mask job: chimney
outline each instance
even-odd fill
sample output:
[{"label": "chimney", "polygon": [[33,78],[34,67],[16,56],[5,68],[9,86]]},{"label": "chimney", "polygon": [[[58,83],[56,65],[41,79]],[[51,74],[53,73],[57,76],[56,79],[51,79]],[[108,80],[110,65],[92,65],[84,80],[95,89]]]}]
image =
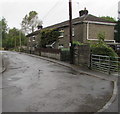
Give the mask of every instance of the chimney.
[{"label": "chimney", "polygon": [[79,15],[80,17],[84,15],[87,15],[88,13],[88,9],[87,11],[85,7],[84,10],[79,11]]},{"label": "chimney", "polygon": [[42,25],[38,25],[37,27],[38,29],[42,29],[44,27]]}]

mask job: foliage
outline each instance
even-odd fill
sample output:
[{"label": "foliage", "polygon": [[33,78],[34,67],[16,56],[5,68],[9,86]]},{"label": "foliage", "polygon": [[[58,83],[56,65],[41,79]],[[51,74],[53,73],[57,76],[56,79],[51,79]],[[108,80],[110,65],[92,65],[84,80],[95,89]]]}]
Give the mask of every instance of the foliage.
[{"label": "foliage", "polygon": [[[3,33],[7,33],[8,29],[8,27],[6,19],[3,17],[1,21],[0,19],[0,28],[2,31],[2,36],[5,34]],[[3,38],[4,38],[4,37],[3,36]]]},{"label": "foliage", "polygon": [[106,44],[102,44],[96,43],[98,44],[93,44],[91,45],[91,49],[93,54],[102,55],[110,56],[115,57],[117,57],[117,55],[114,50],[110,47],[109,48]]},{"label": "foliage", "polygon": [[73,41],[73,45],[82,45],[84,44],[78,41]]},{"label": "foliage", "polygon": [[5,40],[3,40],[4,45],[3,46],[5,49],[16,48],[20,46],[20,36],[21,38],[21,43],[22,45],[26,45],[26,41],[27,43],[25,35],[22,33],[20,33],[22,32],[15,28],[12,29],[10,29]]},{"label": "foliage", "polygon": [[21,43],[22,45],[26,45],[27,41],[25,35],[26,34],[24,34],[19,30],[15,28],[9,29],[8,31],[8,27],[7,22],[5,18],[2,18],[0,21],[0,27],[1,31],[0,29],[0,35],[2,38],[1,43],[0,41],[0,45],[3,45],[0,47],[3,47],[5,49],[18,48],[16,47],[20,46],[20,36],[21,38]]},{"label": "foliage", "polygon": [[[101,33],[98,35],[99,41],[100,42],[93,44],[90,45],[92,53],[92,54],[103,55],[114,57],[117,57],[118,56],[112,48],[110,47],[105,43],[103,37],[104,37]],[[102,40],[101,41],[101,39],[102,39]]]},{"label": "foliage", "polygon": [[70,48],[61,48],[61,51],[70,51]]},{"label": "foliage", "polygon": [[116,42],[119,42],[120,44],[120,21],[119,19],[115,27],[115,32],[116,30],[115,34],[115,38]]},{"label": "foliage", "polygon": [[115,22],[117,21],[113,18],[114,17],[107,16],[101,16],[103,17],[99,17],[108,21]]},{"label": "foliage", "polygon": [[2,45],[4,45],[6,37],[7,37],[8,28],[6,19],[3,17],[0,21],[0,37],[2,37],[2,39],[0,39],[0,45],[2,48]]},{"label": "foliage", "polygon": [[100,32],[98,35],[99,43],[104,43],[105,37],[105,32]]},{"label": "foliage", "polygon": [[36,26],[42,25],[42,20],[41,22],[38,18],[38,13],[35,11],[30,11],[28,15],[25,15],[25,16],[22,21],[21,25],[22,27],[22,31],[23,29],[24,33],[28,34],[30,32],[34,32],[34,30],[38,27]]},{"label": "foliage", "polygon": [[47,47],[45,46],[48,45],[58,40],[58,38],[60,34],[60,32],[58,30],[54,29],[45,29],[41,30],[41,31],[39,35],[40,39],[39,46],[43,48]]}]

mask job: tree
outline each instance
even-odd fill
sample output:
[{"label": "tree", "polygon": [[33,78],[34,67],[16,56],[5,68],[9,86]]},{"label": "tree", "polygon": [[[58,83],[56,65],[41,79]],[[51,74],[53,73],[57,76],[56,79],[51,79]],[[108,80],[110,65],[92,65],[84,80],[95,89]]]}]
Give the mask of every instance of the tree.
[{"label": "tree", "polygon": [[28,15],[25,15],[25,16],[22,21],[21,25],[22,27],[22,31],[27,34],[30,32],[34,32],[34,30],[38,27],[36,26],[41,26],[42,25],[42,21],[40,19],[39,21],[38,14],[36,11],[30,11]]},{"label": "tree", "polygon": [[114,17],[107,16],[101,16],[103,17],[99,17],[108,21],[115,22],[117,21],[113,18]]},{"label": "tree", "polygon": [[7,34],[8,28],[8,27],[6,19],[5,20],[4,16],[0,22],[0,27],[2,31],[2,38],[5,38],[5,36],[4,36],[6,32]]},{"label": "tree", "polygon": [[4,47],[6,38],[7,38],[8,27],[6,19],[3,17],[2,18],[0,21],[0,38],[1,36],[0,45],[2,47]]},{"label": "tree", "polygon": [[10,29],[7,35],[7,37],[4,41],[4,48],[7,49],[11,49],[12,48],[17,49],[20,45],[20,36],[21,38],[22,45],[26,45],[26,41],[27,43],[25,35],[19,30],[14,27],[15,28]]}]

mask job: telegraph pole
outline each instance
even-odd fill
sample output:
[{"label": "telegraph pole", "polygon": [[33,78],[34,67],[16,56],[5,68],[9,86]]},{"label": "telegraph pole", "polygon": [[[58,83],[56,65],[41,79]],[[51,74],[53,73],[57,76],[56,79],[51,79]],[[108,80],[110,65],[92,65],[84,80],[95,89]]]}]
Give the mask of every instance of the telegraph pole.
[{"label": "telegraph pole", "polygon": [[69,0],[69,33],[70,43],[69,47],[70,45],[70,63],[73,64],[74,62],[74,58],[73,47],[72,34],[72,0]]}]

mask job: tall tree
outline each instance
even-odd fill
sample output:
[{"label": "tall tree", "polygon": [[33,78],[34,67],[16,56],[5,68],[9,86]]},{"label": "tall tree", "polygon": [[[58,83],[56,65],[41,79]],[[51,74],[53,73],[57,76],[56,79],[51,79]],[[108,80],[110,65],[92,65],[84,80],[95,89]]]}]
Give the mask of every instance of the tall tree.
[{"label": "tall tree", "polygon": [[2,47],[3,46],[4,48],[6,38],[7,38],[8,27],[6,19],[3,17],[2,18],[0,21],[0,46]]},{"label": "tall tree", "polygon": [[12,47],[15,47],[16,48],[20,46],[20,41],[21,39],[21,44],[24,45],[26,45],[26,38],[24,34],[19,30],[14,27],[14,28],[9,30],[8,36],[8,40],[9,38],[12,43]]},{"label": "tall tree", "polygon": [[25,16],[22,21],[21,25],[22,27],[22,31],[26,32],[24,33],[27,34],[31,32],[35,32],[33,31],[38,27],[36,26],[41,26],[42,25],[42,21],[40,19],[39,21],[38,14],[36,11],[30,11],[28,15],[25,15]]},{"label": "tall tree", "polygon": [[21,43],[22,45],[26,45],[27,40],[26,39],[25,35],[19,30],[14,27],[15,28],[10,29],[8,33],[7,32],[7,36],[4,40],[4,46],[2,46],[6,49],[17,48],[20,46],[20,40],[21,38]]}]

